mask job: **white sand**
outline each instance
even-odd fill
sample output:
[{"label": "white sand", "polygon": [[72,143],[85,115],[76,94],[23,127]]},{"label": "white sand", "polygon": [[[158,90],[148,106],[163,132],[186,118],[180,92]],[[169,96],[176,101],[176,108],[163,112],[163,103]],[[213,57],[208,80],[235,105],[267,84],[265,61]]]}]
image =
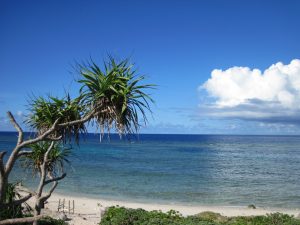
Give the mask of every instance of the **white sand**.
[{"label": "white sand", "polygon": [[101,218],[101,211],[103,212],[106,207],[113,206],[117,205],[122,206],[129,208],[142,208],[149,211],[154,210],[161,210],[165,212],[171,209],[178,211],[185,216],[189,215],[193,215],[205,211],[210,211],[219,213],[225,216],[241,216],[260,215],[264,215],[268,213],[273,213],[278,212],[285,213],[291,215],[298,216],[300,212],[300,209],[259,208],[255,209],[250,209],[245,206],[235,207],[213,206],[193,206],[158,204],[139,203],[120,201],[112,201],[100,199],[79,197],[62,195],[57,194],[53,194],[46,205],[47,211],[57,212],[58,203],[59,199],[65,199],[66,209],[67,211],[68,207],[68,201],[71,200],[71,206],[74,199],[75,205],[75,214],[70,214],[66,213],[67,217],[70,218],[69,224],[80,225],[87,225],[98,224]]}]

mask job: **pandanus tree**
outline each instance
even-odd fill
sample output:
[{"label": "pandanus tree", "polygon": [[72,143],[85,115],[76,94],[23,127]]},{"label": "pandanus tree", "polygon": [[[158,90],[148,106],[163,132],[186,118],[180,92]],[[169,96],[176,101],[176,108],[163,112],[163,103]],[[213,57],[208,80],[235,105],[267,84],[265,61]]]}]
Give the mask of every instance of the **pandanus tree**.
[{"label": "pandanus tree", "polygon": [[[79,143],[81,135],[87,132],[86,125],[88,123],[95,124],[100,130],[101,137],[106,132],[110,132],[113,128],[121,136],[138,132],[141,125],[147,123],[146,111],[151,111],[149,103],[154,102],[151,98],[145,91],[154,86],[142,83],[145,77],[137,74],[132,64],[127,60],[123,60],[118,62],[110,56],[107,63],[106,61],[101,69],[96,63],[92,61],[86,64],[78,65],[78,70],[80,77],[78,81],[81,85],[78,96],[73,99],[68,95],[63,98],[58,98],[49,96],[48,98],[38,97],[31,99],[29,110],[29,115],[26,121],[27,125],[35,131],[35,136],[25,140],[22,128],[16,121],[12,113],[8,112],[7,114],[12,124],[18,132],[18,139],[15,147],[11,152],[6,161],[4,161],[4,155],[8,152],[4,151],[0,152],[0,207],[5,208],[12,204],[20,204],[26,201],[37,193],[30,193],[17,201],[9,203],[5,201],[5,195],[8,184],[8,180],[10,173],[16,162],[21,157],[30,156],[33,164],[40,174],[44,173],[45,178],[42,182],[56,181],[57,182],[64,173],[55,178],[51,178],[51,172],[49,173],[52,164],[48,164],[52,153],[55,152],[55,142],[60,141],[64,143],[72,141]],[[4,221],[0,221],[0,224],[9,224],[34,221],[35,225],[40,217],[40,210],[36,210],[35,216],[30,218],[22,218]],[[36,148],[40,146],[44,144],[42,153],[36,159]],[[35,199],[43,197],[42,194]],[[47,147],[45,143],[49,143]]]},{"label": "pandanus tree", "polygon": [[[48,141],[41,141],[43,142],[36,143],[29,146],[32,150],[27,154],[21,157],[21,165],[26,169],[32,171],[33,175],[38,175],[40,179],[39,184],[35,192],[35,196],[34,215],[39,216],[46,200],[51,197],[51,195],[57,186],[59,180],[63,179],[67,175],[64,171],[64,167],[65,163],[70,163],[68,157],[71,153],[70,148],[66,148],[60,142]],[[48,193],[43,195],[44,187],[49,184],[53,184],[49,190]],[[38,223],[37,219],[34,224]]]}]

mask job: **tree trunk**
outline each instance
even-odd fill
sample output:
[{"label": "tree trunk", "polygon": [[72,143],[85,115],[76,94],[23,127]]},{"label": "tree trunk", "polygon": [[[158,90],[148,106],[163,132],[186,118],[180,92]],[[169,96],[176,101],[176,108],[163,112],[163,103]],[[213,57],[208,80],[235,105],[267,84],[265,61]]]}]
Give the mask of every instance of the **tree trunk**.
[{"label": "tree trunk", "polygon": [[5,169],[3,161],[4,155],[7,153],[3,151],[4,152],[0,152],[0,208],[2,203],[3,204],[5,200],[6,189],[8,184],[7,174],[6,176],[5,171]]},{"label": "tree trunk", "polygon": [[8,184],[8,180],[6,175],[4,174],[0,174],[0,208],[2,207],[1,205],[5,203],[6,187],[7,189]]},{"label": "tree trunk", "polygon": [[[36,203],[34,209],[34,217],[36,217],[40,216],[41,212],[41,205],[40,196],[36,196]],[[38,219],[37,221],[36,219],[34,222],[33,220],[33,225],[38,225],[39,223]]]},{"label": "tree trunk", "polygon": [[4,225],[15,224],[19,225],[25,223],[31,223],[35,220],[40,219],[46,216],[39,216],[37,217],[28,217],[20,218],[10,219],[2,220],[0,221],[0,225]]}]

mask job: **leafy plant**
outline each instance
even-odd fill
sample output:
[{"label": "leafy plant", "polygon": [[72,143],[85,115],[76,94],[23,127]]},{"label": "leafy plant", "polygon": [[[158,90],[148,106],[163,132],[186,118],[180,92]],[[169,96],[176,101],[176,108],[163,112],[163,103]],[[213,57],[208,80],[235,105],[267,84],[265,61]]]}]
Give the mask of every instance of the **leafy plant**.
[{"label": "leafy plant", "polygon": [[68,223],[62,220],[58,219],[54,219],[50,217],[46,217],[39,221],[39,225],[68,225]]},{"label": "leafy plant", "polygon": [[[21,204],[12,204],[14,200],[17,200],[21,198],[21,196],[16,189],[17,183],[8,183],[8,185],[6,189],[6,193],[5,198],[6,196],[5,203],[8,204],[7,207],[0,208],[0,220],[14,218],[23,216],[23,208]],[[28,204],[24,203],[24,205],[28,212],[30,209],[30,208]]]},{"label": "leafy plant", "polygon": [[[80,103],[81,99],[80,97],[73,100],[70,97],[68,93],[67,96],[61,99],[52,96],[48,96],[48,98],[40,97],[36,97],[32,98],[29,105],[29,109],[31,113],[25,121],[30,127],[38,132],[38,134],[42,134],[48,130],[54,123],[58,119],[60,123],[67,123],[65,122],[80,120],[85,113],[85,109]],[[52,136],[57,137],[61,136],[64,142],[69,141],[74,137],[75,141],[78,143],[81,134],[85,134],[87,131],[84,123],[79,123],[57,128]]]},{"label": "leafy plant", "polygon": [[105,129],[109,132],[113,127],[121,134],[126,133],[130,134],[136,132],[141,124],[139,120],[138,113],[140,113],[143,123],[147,123],[146,110],[151,112],[148,101],[153,102],[152,98],[144,92],[144,89],[154,88],[154,85],[143,85],[139,83],[146,77],[142,76],[137,76],[132,64],[130,64],[128,60],[124,60],[118,63],[111,57],[109,57],[109,62],[104,62],[104,68],[102,71],[93,61],[87,65],[80,65],[79,70],[82,77],[78,82],[84,84],[80,90],[84,104],[89,108],[94,111],[94,118],[101,130],[102,135]]},{"label": "leafy plant", "polygon": [[[43,141],[33,144],[29,145],[31,152],[27,154],[20,158],[21,164],[24,168],[32,170],[33,174],[40,174],[41,172],[41,165],[43,164],[44,160],[44,156],[51,143],[50,141]],[[70,156],[71,152],[71,148],[67,148],[62,145],[61,143],[57,142],[55,142],[48,156],[48,161],[47,159],[46,165],[47,171],[51,174],[56,174],[56,172],[62,172],[62,171],[64,167],[64,163],[68,163],[69,164],[70,162],[67,157]]]}]

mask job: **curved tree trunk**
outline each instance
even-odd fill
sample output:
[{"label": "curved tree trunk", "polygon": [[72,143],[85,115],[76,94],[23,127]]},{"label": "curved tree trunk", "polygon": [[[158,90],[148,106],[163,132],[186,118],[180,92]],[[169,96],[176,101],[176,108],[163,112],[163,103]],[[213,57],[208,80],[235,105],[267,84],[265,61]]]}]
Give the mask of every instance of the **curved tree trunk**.
[{"label": "curved tree trunk", "polygon": [[1,175],[0,176],[0,209],[2,208],[5,203],[5,199],[6,189],[8,185],[8,180],[6,176],[5,175],[5,174]]},{"label": "curved tree trunk", "polygon": [[[41,204],[40,197],[36,197],[36,202],[34,208],[35,209],[34,212],[34,217],[36,217],[40,216],[41,212]],[[34,221],[33,220],[33,225],[38,225],[39,222],[38,219]]]},{"label": "curved tree trunk", "polygon": [[1,206],[4,202],[5,201],[5,197],[6,189],[8,182],[7,175],[6,177],[5,170],[3,160],[3,158],[6,153],[7,152],[0,152],[0,209],[1,207]]}]

